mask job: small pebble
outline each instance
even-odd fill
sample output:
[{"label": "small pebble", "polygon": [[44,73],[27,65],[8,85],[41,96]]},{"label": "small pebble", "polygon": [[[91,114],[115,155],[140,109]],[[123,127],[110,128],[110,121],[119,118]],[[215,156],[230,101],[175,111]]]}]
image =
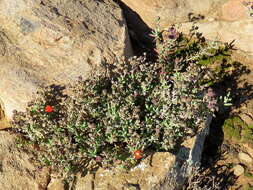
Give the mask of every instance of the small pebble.
[{"label": "small pebble", "polygon": [[243,162],[249,163],[249,164],[253,163],[253,159],[247,154],[243,152],[240,152],[238,155],[239,160]]},{"label": "small pebble", "polygon": [[244,172],[244,168],[239,164],[237,165],[233,168],[234,172],[234,175],[237,176],[241,176]]}]

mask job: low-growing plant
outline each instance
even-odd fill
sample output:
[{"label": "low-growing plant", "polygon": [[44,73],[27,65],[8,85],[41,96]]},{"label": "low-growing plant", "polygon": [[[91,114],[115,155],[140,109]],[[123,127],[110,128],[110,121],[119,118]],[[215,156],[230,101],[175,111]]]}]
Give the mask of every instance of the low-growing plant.
[{"label": "low-growing plant", "polygon": [[77,83],[67,87],[67,90],[55,85],[43,88],[38,92],[38,96],[31,102],[25,112],[14,112],[13,125],[16,132],[20,135],[19,142],[22,148],[34,154],[33,158],[44,165],[48,165],[58,171],[64,169],[68,171],[74,171],[92,166],[99,165],[105,167],[110,167],[116,163],[129,167],[148,155],[149,150],[158,151],[174,151],[177,145],[185,139],[194,135],[198,132],[200,124],[204,122],[209,115],[217,110],[217,96],[212,88],[201,81],[209,77],[208,67],[198,64],[201,60],[216,56],[224,47],[217,43],[207,42],[198,32],[187,37],[178,32],[174,26],[165,31],[154,32],[157,44],[157,61],[149,62],[145,56],[131,58],[128,62],[118,59],[113,63],[105,63],[103,72],[97,73],[85,80],[80,78]]},{"label": "low-growing plant", "polygon": [[229,139],[235,142],[236,143],[246,143],[250,146],[253,146],[253,141],[252,137],[253,133],[253,125],[247,125],[240,117],[236,116],[234,117],[233,117],[226,119],[222,127],[224,133],[224,137],[225,139]]},{"label": "low-growing plant", "polygon": [[188,177],[187,182],[182,189],[185,190],[227,190],[229,189],[235,184],[236,178],[231,171],[230,169],[225,166],[219,165],[210,169],[198,167],[194,167],[191,173],[189,179]]}]

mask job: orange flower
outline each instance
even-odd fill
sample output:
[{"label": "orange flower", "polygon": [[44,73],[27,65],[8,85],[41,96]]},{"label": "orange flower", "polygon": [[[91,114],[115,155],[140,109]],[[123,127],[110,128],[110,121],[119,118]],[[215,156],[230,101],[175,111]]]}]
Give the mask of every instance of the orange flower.
[{"label": "orange flower", "polygon": [[134,153],[135,159],[137,159],[137,160],[142,158],[142,151],[140,150],[136,150]]},{"label": "orange flower", "polygon": [[48,104],[45,108],[45,112],[49,113],[52,112],[53,112],[53,107],[49,105]]}]

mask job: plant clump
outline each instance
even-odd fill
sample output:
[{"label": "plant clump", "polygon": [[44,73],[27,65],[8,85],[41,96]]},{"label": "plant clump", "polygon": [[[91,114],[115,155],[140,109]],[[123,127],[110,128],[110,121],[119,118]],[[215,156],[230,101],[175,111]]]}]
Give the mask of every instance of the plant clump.
[{"label": "plant clump", "polygon": [[251,146],[253,147],[253,141],[252,137],[253,133],[253,125],[248,125],[237,116],[233,117],[226,119],[222,127],[224,134],[225,139],[229,139],[232,140],[237,143],[246,143]]},{"label": "plant clump", "polygon": [[236,177],[232,174],[231,170],[224,165],[217,165],[211,169],[200,167],[194,167],[192,171],[191,175],[187,180],[187,182],[182,189],[183,190],[227,190],[231,188],[235,183],[236,181]]},{"label": "plant clump", "polygon": [[30,103],[25,112],[14,112],[13,123],[15,132],[19,134],[19,143],[23,149],[32,153],[34,160],[39,161],[40,164],[52,166],[55,170],[60,171],[64,169],[68,171],[74,171],[93,165],[98,165],[104,167],[110,167],[117,163],[129,168],[147,156],[150,151],[175,151],[176,147],[185,139],[195,135],[208,116],[217,110],[218,104],[217,96],[212,88],[203,82],[208,76],[208,68],[198,63],[205,59],[216,56],[221,49],[227,47],[220,44],[206,41],[200,34],[192,30],[190,37],[184,36],[173,27],[163,32],[157,31],[153,33],[157,44],[156,53],[156,61],[148,61],[145,56],[131,58],[128,62],[118,59],[113,63],[105,63],[103,72],[97,73],[85,80],[80,78],[77,83],[67,87],[67,92],[58,86],[53,85],[40,90],[37,97]]}]

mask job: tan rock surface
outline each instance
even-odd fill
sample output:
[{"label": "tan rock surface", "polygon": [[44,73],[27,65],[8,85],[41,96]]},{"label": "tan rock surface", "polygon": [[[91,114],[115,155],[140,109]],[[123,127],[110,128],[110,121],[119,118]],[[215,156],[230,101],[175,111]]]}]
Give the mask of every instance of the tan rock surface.
[{"label": "tan rock surface", "polygon": [[[221,19],[229,21],[233,21],[245,19],[249,18],[249,15],[248,6],[246,6],[244,2],[247,2],[244,0],[229,0],[229,1],[225,3],[222,7],[221,12]],[[253,4],[253,1],[252,2]]]},{"label": "tan rock surface", "polygon": [[237,176],[241,176],[244,172],[245,171],[243,167],[239,164],[237,165],[233,168],[234,172],[234,175]]},{"label": "tan rock surface", "polygon": [[65,190],[64,187],[64,182],[63,184],[62,180],[58,179],[51,179],[50,182],[47,187],[47,190]]},{"label": "tan rock surface", "polygon": [[242,120],[248,125],[252,125],[253,123],[253,118],[250,113],[246,114],[248,113],[243,113],[239,115]]},{"label": "tan rock surface", "polygon": [[98,66],[106,59],[111,59],[117,56],[122,56],[129,57],[132,53],[131,47],[125,22],[121,9],[114,3],[108,0],[102,1],[89,0],[85,1],[81,0],[77,1],[73,0],[13,0],[2,0],[0,3],[0,52],[1,56],[0,61],[0,96],[6,109],[7,116],[11,117],[13,109],[23,110],[26,105],[27,101],[31,99],[38,86],[43,83],[48,84],[52,82],[57,83],[68,83],[74,81],[79,76],[87,77],[94,67]]},{"label": "tan rock surface", "polygon": [[251,147],[247,144],[242,144],[242,146],[251,157],[253,158],[253,148]]},{"label": "tan rock surface", "polygon": [[175,156],[167,152],[161,152],[153,155],[153,158],[149,157],[144,160],[138,165],[129,172],[125,172],[120,169],[106,170],[99,168],[95,175],[90,174],[83,177],[79,177],[76,184],[76,190],[82,190],[85,186],[85,190],[92,190],[92,185],[97,190],[109,190],[130,189],[136,187],[142,189],[149,189],[156,184],[163,180],[169,170],[175,162]]},{"label": "tan rock surface", "polygon": [[0,99],[0,129],[3,129],[9,127],[9,123],[6,117],[5,110],[5,108],[3,103]]},{"label": "tan rock surface", "polygon": [[252,164],[253,163],[253,159],[246,153],[242,152],[241,151],[238,155],[239,160],[243,162],[243,163]]},{"label": "tan rock surface", "polygon": [[158,15],[161,19],[161,24],[162,28],[163,28],[175,23],[188,22],[188,14],[191,13],[205,15],[211,15],[215,14],[218,9],[226,0],[189,0],[185,1],[177,0],[120,0],[123,2],[134,11],[137,12],[146,24],[151,28],[155,28],[156,24],[155,22]]},{"label": "tan rock surface", "polygon": [[37,190],[46,189],[49,178],[48,172],[45,168],[41,170],[32,165],[28,159],[27,155],[18,151],[14,141],[15,137],[4,131],[0,131],[0,189],[5,190]]},{"label": "tan rock surface", "polygon": [[[235,48],[239,49],[243,51],[248,55],[252,57],[253,57],[253,43],[249,43],[253,41],[253,19],[249,18],[251,19],[248,19],[230,22],[222,21],[205,22],[195,24],[199,27],[198,31],[202,33],[206,38],[210,40],[226,42],[230,42],[233,40],[235,40],[234,44]],[[188,33],[192,25],[192,23],[184,23],[179,25],[179,30],[185,33]]]},{"label": "tan rock surface", "polygon": [[253,43],[249,43],[253,41],[253,18],[250,14],[251,12],[253,16],[253,10],[251,7],[253,4],[252,0],[247,1],[241,0],[189,0],[185,1],[175,0],[120,0],[123,2],[140,16],[145,23],[152,29],[156,29],[156,18],[160,16],[160,25],[162,29],[168,28],[172,24],[176,24],[181,26],[180,28],[182,32],[187,33],[192,25],[189,21],[188,13],[193,13],[193,17],[197,18],[199,14],[204,17],[198,21],[199,30],[207,39],[214,40],[218,40],[224,42],[230,42],[235,39],[235,44],[237,48],[245,52],[249,55],[253,57]]}]

